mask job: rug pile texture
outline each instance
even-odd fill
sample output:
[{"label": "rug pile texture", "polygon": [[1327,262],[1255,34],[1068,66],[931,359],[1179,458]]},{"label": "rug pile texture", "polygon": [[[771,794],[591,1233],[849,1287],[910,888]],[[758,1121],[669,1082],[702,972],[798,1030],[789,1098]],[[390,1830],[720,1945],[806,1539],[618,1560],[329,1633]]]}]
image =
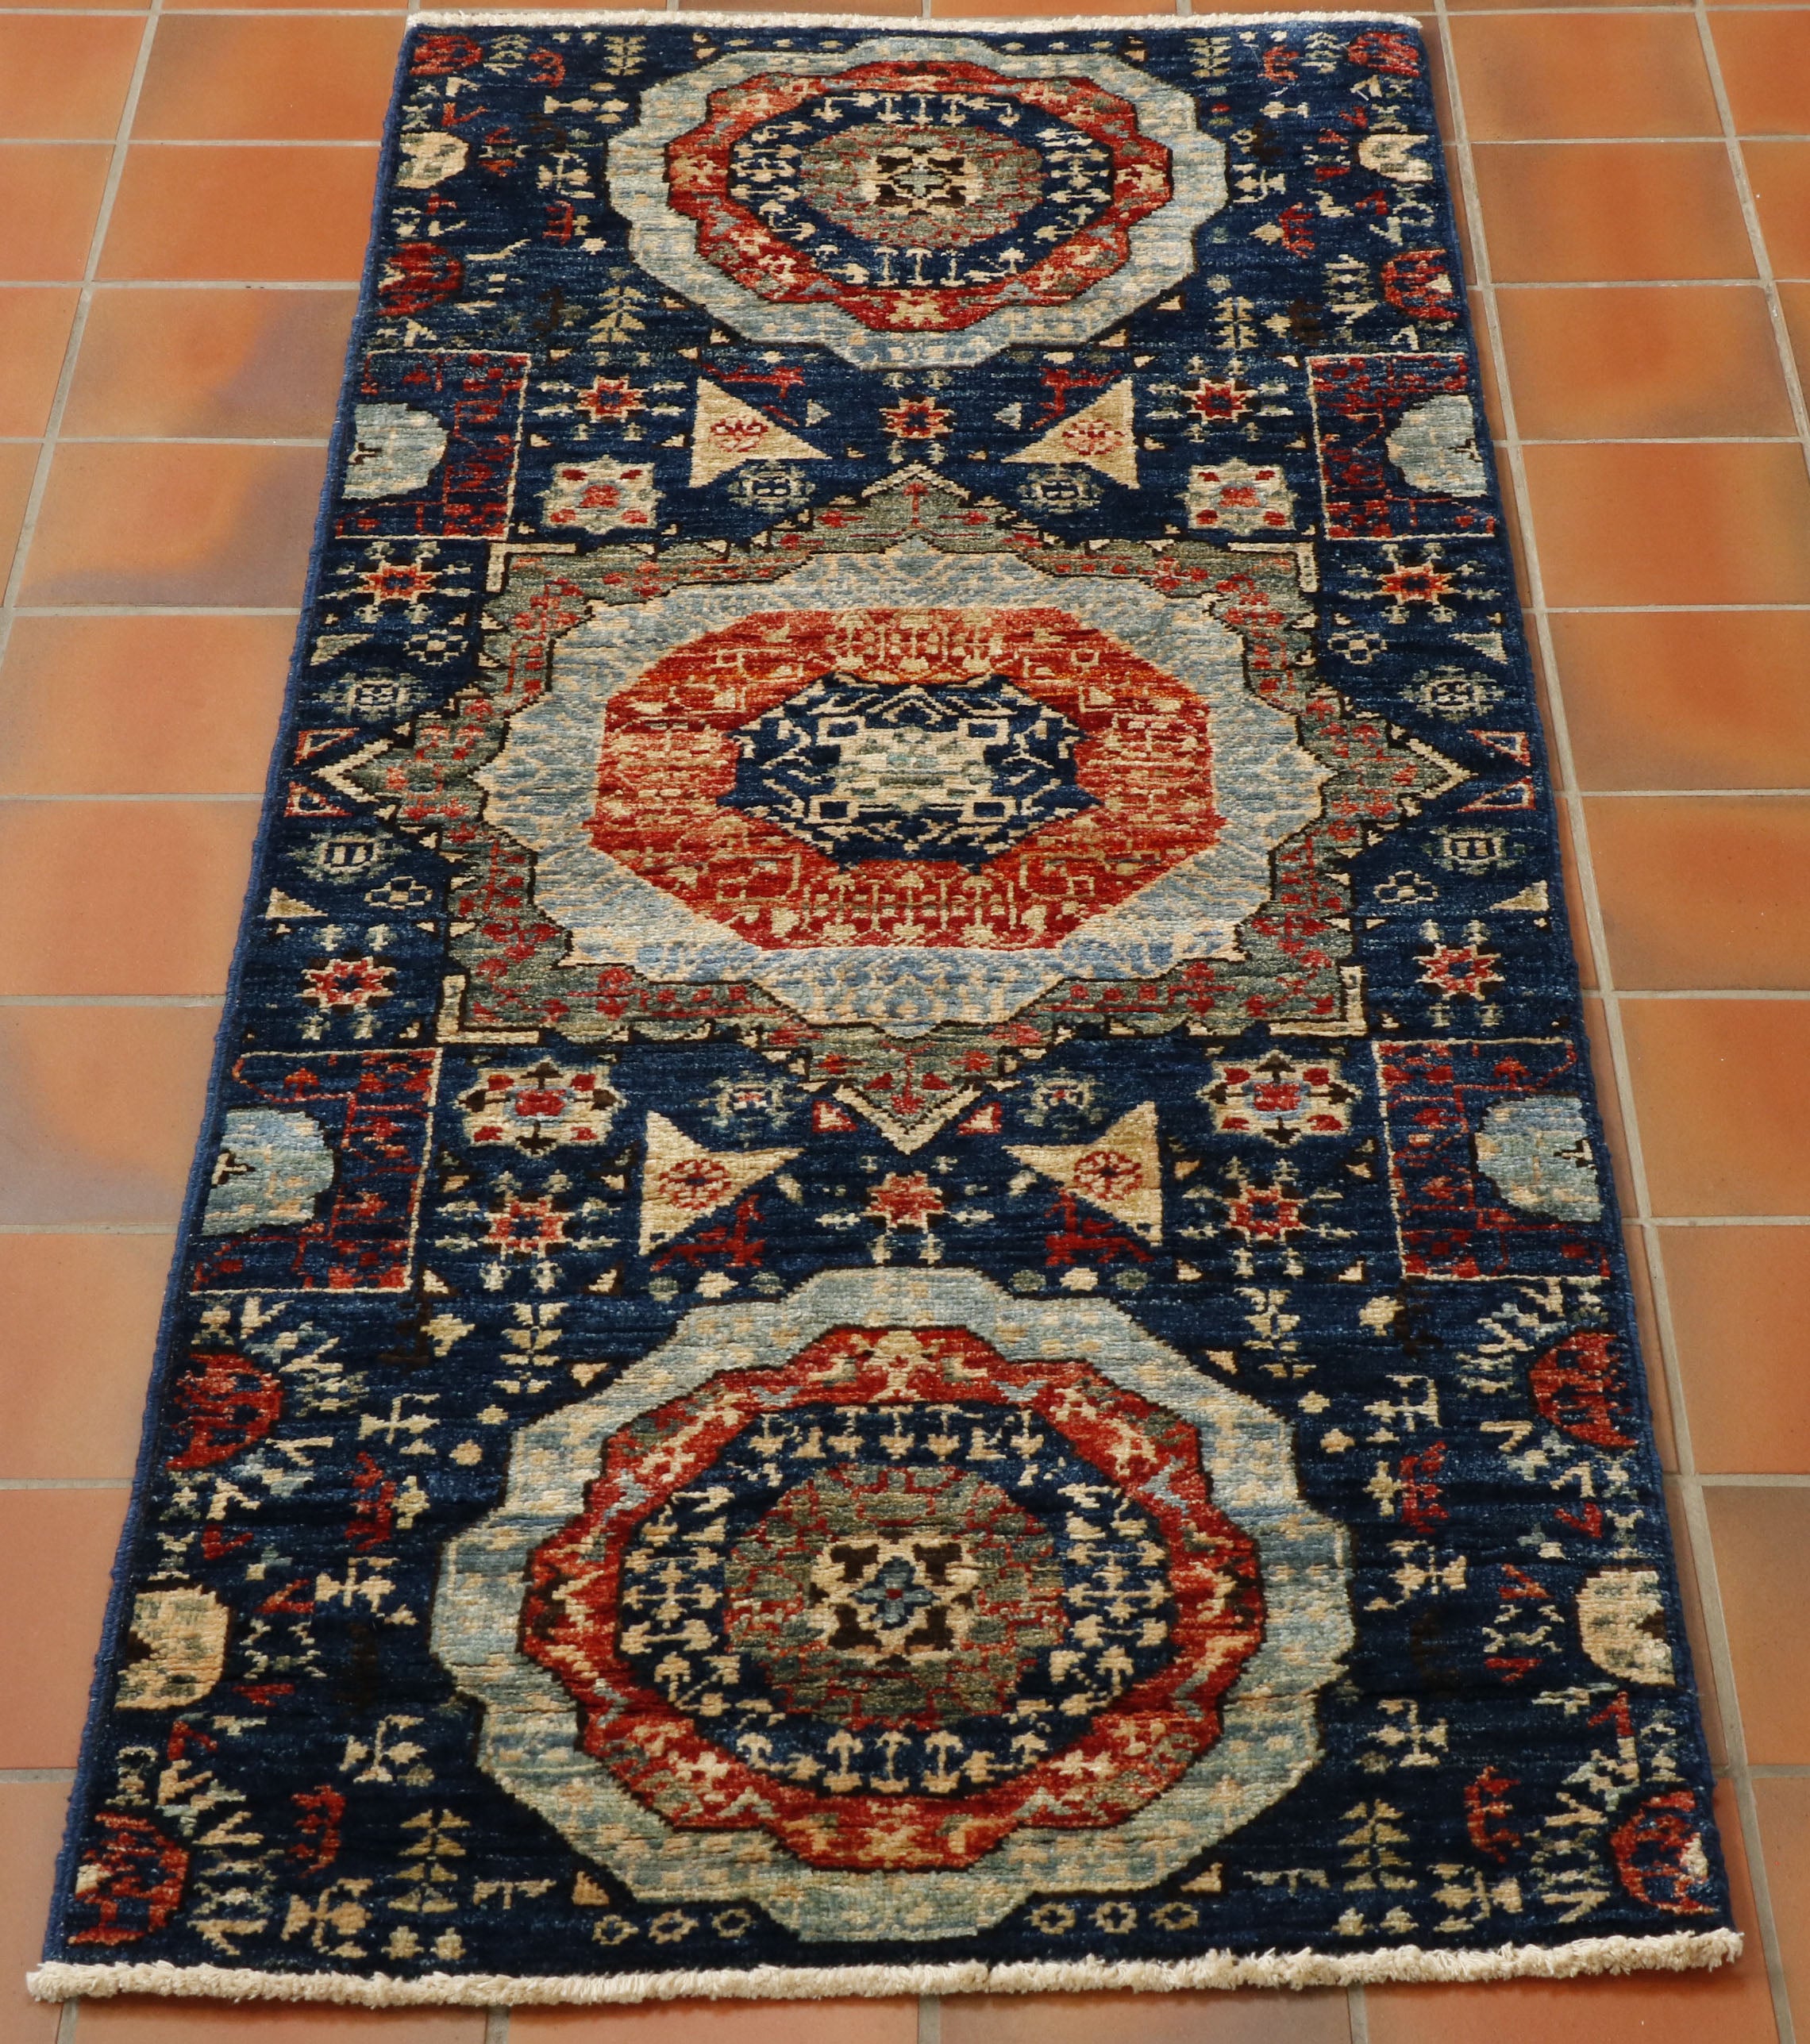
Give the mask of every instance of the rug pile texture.
[{"label": "rug pile texture", "polygon": [[1554,854],[1554,822],[1421,41],[1411,22],[1373,16],[988,25],[517,14],[427,17],[407,38],[331,480],[39,1994],[152,1990],[395,2004],[1447,1979],[1713,1964],[1736,1954]]}]

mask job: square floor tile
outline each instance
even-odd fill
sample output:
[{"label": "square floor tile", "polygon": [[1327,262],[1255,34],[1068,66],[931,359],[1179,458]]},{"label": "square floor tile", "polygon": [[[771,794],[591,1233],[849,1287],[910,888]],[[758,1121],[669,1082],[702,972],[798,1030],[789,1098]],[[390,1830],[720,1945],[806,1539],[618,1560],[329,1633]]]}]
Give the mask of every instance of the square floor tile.
[{"label": "square floor tile", "polygon": [[1717,1578],[1750,1763],[1756,1765],[1810,1764],[1810,1634],[1803,1623],[1804,1582],[1810,1573],[1810,1489],[1767,1485],[1718,1485],[1708,1488],[1704,1495],[1715,1551]]},{"label": "square floor tile", "polygon": [[134,793],[261,795],[297,627],[294,617],[201,614],[25,617],[16,622],[0,674],[0,794],[94,795]]},{"label": "square floor tile", "polygon": [[1658,1217],[1810,1215],[1810,1093],[1800,1077],[1810,1066],[1810,1003],[1663,998],[1623,1002],[1622,1013],[1653,1211]]},{"label": "square floor tile", "polygon": [[67,437],[328,437],[332,427],[356,296],[352,289],[236,288],[120,288],[98,291],[91,304],[61,431]]},{"label": "square floor tile", "polygon": [[206,605],[288,607],[302,596],[325,464],[325,449],[195,445],[72,445],[58,448],[27,564],[24,599],[28,604]]},{"label": "square floor tile", "polygon": [[1575,770],[1582,788],[1719,788],[1810,786],[1810,611],[1574,613],[1551,619]]},{"label": "square floor tile", "polygon": [[1810,1474],[1810,1372],[1804,1370],[1804,1331],[1810,1324],[1810,1226],[1673,1226],[1658,1230],[1695,1465],[1707,1472]]},{"label": "square floor tile", "polygon": [[135,1467],[144,1395],[174,1244],[170,1234],[0,1234],[0,1479],[37,1480],[130,1477]]}]

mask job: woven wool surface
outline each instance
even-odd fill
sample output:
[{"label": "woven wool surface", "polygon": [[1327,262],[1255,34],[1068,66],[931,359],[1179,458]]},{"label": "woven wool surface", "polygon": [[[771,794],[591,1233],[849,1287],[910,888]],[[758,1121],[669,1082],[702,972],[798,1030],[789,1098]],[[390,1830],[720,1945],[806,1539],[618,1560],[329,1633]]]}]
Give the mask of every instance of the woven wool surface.
[{"label": "woven wool surface", "polygon": [[1001,25],[522,14],[429,17],[410,31],[302,635],[38,1992],[245,1993],[387,2004],[1460,1978],[1715,1963],[1736,1953],[1555,856],[1553,814],[1419,33],[1387,16]]}]

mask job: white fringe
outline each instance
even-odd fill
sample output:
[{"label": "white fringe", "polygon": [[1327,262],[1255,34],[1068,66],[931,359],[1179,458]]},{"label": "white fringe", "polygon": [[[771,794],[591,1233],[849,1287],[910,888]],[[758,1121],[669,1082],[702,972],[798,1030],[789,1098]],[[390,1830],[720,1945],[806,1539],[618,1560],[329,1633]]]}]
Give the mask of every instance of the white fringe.
[{"label": "white fringe", "polygon": [[1491,1950],[1431,1950],[1410,1946],[1365,1953],[1327,1954],[1310,1950],[1250,1957],[1220,1950],[1176,1961],[1072,1961],[747,1969],[614,1975],[530,1976],[437,1973],[409,1979],[342,1973],[281,1973],[205,1965],[46,1963],[27,1977],[29,1992],[40,2002],[144,1993],[173,1996],[331,2003],[379,2007],[414,2005],[503,2006],[618,2004],[694,1998],[775,2000],[1099,1990],[1153,1992],[1250,1988],[1313,1988],[1379,1982],[1458,1983],[1714,1967],[1740,1957],[1744,1939],[1732,1929],[1586,1939],[1555,1946],[1504,1945]]},{"label": "white fringe", "polygon": [[1284,27],[1292,23],[1375,22],[1419,29],[1423,24],[1412,14],[1363,10],[1291,14],[1286,12],[1178,15],[1024,17],[1015,18],[903,18],[849,14],[802,14],[605,9],[568,10],[493,12],[426,10],[410,17],[411,22],[437,26],[512,26],[590,28],[609,26],[692,25],[718,29],[755,29],[872,30],[877,33],[985,34],[1212,29],[1231,27]]}]

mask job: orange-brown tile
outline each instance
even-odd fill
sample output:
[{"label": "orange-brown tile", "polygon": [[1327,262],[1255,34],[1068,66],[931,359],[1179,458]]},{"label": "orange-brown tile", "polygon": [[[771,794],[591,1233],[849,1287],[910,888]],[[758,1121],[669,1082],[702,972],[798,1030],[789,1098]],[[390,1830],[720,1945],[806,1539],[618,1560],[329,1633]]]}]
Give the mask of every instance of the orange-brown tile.
[{"label": "orange-brown tile", "polygon": [[1594,989],[1600,983],[1579,880],[1569,806],[1562,804],[1558,808],[1556,819],[1561,859],[1561,874],[1573,953],[1577,965],[1581,984],[1587,990]]},{"label": "orange-brown tile", "polygon": [[1526,448],[1526,469],[1547,601],[1554,606],[1810,602],[1810,484],[1800,447],[1789,443],[1684,445],[1542,445]]},{"label": "orange-brown tile", "polygon": [[1573,15],[1560,35],[1539,15],[1469,16],[1452,24],[1451,33],[1469,133],[1475,141],[1719,135],[1720,121],[1695,23],[1688,15],[1607,13]]},{"label": "orange-brown tile", "polygon": [[690,2002],[599,2011],[523,2008],[511,2014],[510,2044],[916,2044],[918,2011],[915,2000],[895,1998],[799,2002]]},{"label": "orange-brown tile", "polygon": [[112,141],[117,127],[144,31],[140,22],[127,17],[15,15],[0,17],[0,134],[13,140],[37,137]]},{"label": "orange-brown tile", "polygon": [[10,563],[20,536],[40,451],[36,445],[15,443],[0,445],[0,558]]},{"label": "orange-brown tile", "polygon": [[1769,307],[1759,287],[1632,286],[1618,289],[1559,288],[1504,290],[1496,296],[1520,433],[1530,439],[1692,437],[1792,434],[1795,429]]},{"label": "orange-brown tile", "polygon": [[216,995],[225,988],[259,808],[256,802],[98,802],[17,799],[0,803],[0,995]]},{"label": "orange-brown tile", "polygon": [[0,1220],[46,1226],[64,1223],[172,1223],[178,1214],[196,1141],[218,1012],[218,1007],[65,1007],[48,1004],[0,1010]]},{"label": "orange-brown tile", "polygon": [[1599,797],[1585,803],[1594,868],[1610,957],[1618,986],[1629,990],[1691,987],[1802,988],[1810,985],[1810,889],[1803,883],[1810,866],[1810,801],[1796,797]]},{"label": "orange-brown tile", "polygon": [[1693,1678],[1702,1714],[1706,1744],[1712,1766],[1720,1769],[1729,1764],[1722,1699],[1709,1649],[1697,1568],[1683,1492],[1675,1477],[1663,1480],[1667,1514]]},{"label": "orange-brown tile", "polygon": [[282,146],[189,148],[147,143],[131,148],[118,191],[98,273],[102,278],[356,282],[362,269],[377,161],[375,148]]},{"label": "orange-brown tile", "polygon": [[1348,2044],[1350,2031],[1346,1996],[1342,1992],[1221,1993],[965,1996],[944,1998],[941,2006],[942,2044]]},{"label": "orange-brown tile", "polygon": [[1810,1634],[1802,1622],[1804,1582],[1810,1570],[1810,1489],[1778,1485],[1716,1485],[1706,1488],[1704,1497],[1749,1761],[1756,1766],[1810,1762]]},{"label": "orange-brown tile", "polygon": [[67,1767],[76,1757],[112,1565],[127,1501],[125,1488],[0,1492],[0,1634],[8,1641],[8,1680],[0,1692],[0,1768]]},{"label": "orange-brown tile", "polygon": [[1582,788],[1805,787],[1810,780],[1810,613],[1777,612],[1574,614],[1552,619],[1575,770]]},{"label": "orange-brown tile", "polygon": [[1786,283],[1779,287],[1780,296],[1800,381],[1810,385],[1810,283]]},{"label": "orange-brown tile", "polygon": [[64,446],[56,454],[28,561],[26,601],[33,603],[292,606],[299,601],[325,467],[325,450],[235,445],[88,444]]},{"label": "orange-brown tile", "polygon": [[1494,277],[1500,283],[1746,277],[1755,275],[1751,249],[1724,150],[1720,143],[1627,143],[1481,145],[1474,151],[1477,175]]},{"label": "orange-brown tile", "polygon": [[1622,1011],[1653,1212],[1657,1216],[1766,1216],[1810,1214],[1810,1093],[1800,1076],[1810,1066],[1810,1003],[1782,1001],[1661,998],[1625,1003]]},{"label": "orange-brown tile", "polygon": [[115,436],[325,437],[331,429],[356,298],[353,291],[220,288],[101,291],[91,304],[61,431],[65,437]]},{"label": "orange-brown tile", "polygon": [[1599,995],[1587,993],[1583,1002],[1583,1018],[1597,1102],[1610,1153],[1610,1162],[1622,1205],[1631,1212],[1635,1210],[1632,1174],[1627,1152],[1619,1095],[1616,1083],[1610,1039],[1602,1000]]},{"label": "orange-brown tile", "polygon": [[134,1465],[144,1392],[173,1244],[166,1234],[0,1234],[0,1353],[7,1361],[0,1375],[0,1478],[33,1480],[130,1477]]},{"label": "orange-brown tile", "polygon": [[1623,1226],[1623,1242],[1656,1447],[1662,1471],[1674,1472],[1678,1465],[1669,1389],[1665,1371],[1644,1232],[1631,1222]]},{"label": "orange-brown tile", "polygon": [[175,16],[160,23],[133,119],[135,140],[375,140],[381,134],[402,26],[395,17]]},{"label": "orange-brown tile", "polygon": [[0,794],[258,793],[263,788],[296,625],[291,617],[198,616],[28,617],[17,622],[0,675]]},{"label": "orange-brown tile", "polygon": [[0,146],[0,279],[52,282],[83,277],[113,152],[105,145],[15,144]]},{"label": "orange-brown tile", "polygon": [[61,1845],[67,1789],[61,1782],[28,1782],[0,1784],[0,2038],[6,2044],[53,2044],[60,2017],[56,2006],[32,2003],[25,1993],[24,1977],[41,1954],[55,1861]]},{"label": "orange-brown tile", "polygon": [[1746,142],[1743,151],[1769,256],[1775,276],[1798,279],[1810,278],[1810,141],[1766,141]]},{"label": "orange-brown tile", "polygon": [[1746,1950],[1740,1961],[1708,1971],[1672,1973],[1657,1972],[1563,1981],[1519,1980],[1459,1987],[1385,1987],[1365,1990],[1370,2044],[1458,2044],[1465,2038],[1513,2044],[1774,2044],[1776,2029],[1733,1796],[1724,1788],[1716,1796],[1716,1811],[1734,1892],[1736,1920],[1747,1932]]},{"label": "orange-brown tile", "polygon": [[[276,10],[282,11],[305,11],[315,7],[337,12],[349,9],[402,14],[406,13],[406,0],[241,0],[233,11]],[[165,19],[175,15],[218,11],[194,0],[190,0],[187,5],[165,7],[162,12]]]},{"label": "orange-brown tile", "polygon": [[[1557,5],[1568,10],[1575,8],[1596,11],[1604,6],[1613,6],[1644,5],[1646,0],[1557,0]],[[1475,10],[1496,11],[1500,10],[1503,0],[1449,0],[1453,12],[1465,12]],[[1661,0],[1661,4],[1684,6],[1687,0]]]},{"label": "orange-brown tile", "polygon": [[1718,13],[1712,28],[1721,71],[1738,132],[1743,134],[1800,135],[1810,129],[1810,11],[1799,8],[1763,13]]},{"label": "orange-brown tile", "polygon": [[44,432],[61,370],[77,302],[75,291],[47,287],[0,288],[0,359],[7,365],[5,377],[0,380],[0,434],[36,435]]},{"label": "orange-brown tile", "polygon": [[1787,1991],[1795,2011],[1810,2007],[1810,1777],[1761,1778],[1754,1784],[1762,1848],[1766,1865]]},{"label": "orange-brown tile", "polygon": [[1810,1322],[1810,1227],[1672,1227],[1660,1230],[1662,1261],[1694,1459],[1699,1470],[1713,1473],[1810,1473],[1810,1381],[1804,1370],[1804,1330]]},{"label": "orange-brown tile", "polygon": [[483,2010],[425,2008],[379,2011],[321,2007],[274,2006],[124,1997],[82,2003],[79,2032],[86,2044],[236,2044],[241,2037],[249,2044],[482,2044],[487,2025]]}]

